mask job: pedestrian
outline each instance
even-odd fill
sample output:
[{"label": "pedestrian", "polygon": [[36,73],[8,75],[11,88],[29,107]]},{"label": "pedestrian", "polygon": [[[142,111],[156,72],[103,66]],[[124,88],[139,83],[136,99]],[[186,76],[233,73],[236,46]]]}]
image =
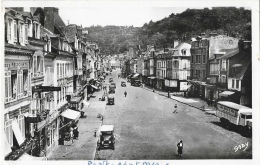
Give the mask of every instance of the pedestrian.
[{"label": "pedestrian", "polygon": [[126,98],[127,95],[127,92],[125,90],[124,94]]},{"label": "pedestrian", "polygon": [[78,139],[78,133],[79,135],[78,127],[76,126],[73,131],[73,133],[74,139]]},{"label": "pedestrian", "polygon": [[74,128],[70,127],[70,137],[72,141],[73,144],[73,140],[74,136],[73,133],[73,129]]},{"label": "pedestrian", "polygon": [[176,103],[174,107],[175,109],[173,113],[178,113],[177,110],[177,105]]},{"label": "pedestrian", "polygon": [[183,143],[181,139],[180,141],[177,145],[178,149],[178,156],[181,156],[182,157]]}]

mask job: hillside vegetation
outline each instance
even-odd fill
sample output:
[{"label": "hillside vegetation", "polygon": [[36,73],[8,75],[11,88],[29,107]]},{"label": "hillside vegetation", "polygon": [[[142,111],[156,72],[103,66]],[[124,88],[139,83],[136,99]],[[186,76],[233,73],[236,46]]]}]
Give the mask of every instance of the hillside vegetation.
[{"label": "hillside vegetation", "polygon": [[173,14],[161,20],[156,22],[150,21],[149,23],[145,23],[141,28],[137,28],[132,26],[128,27],[120,26],[107,26],[103,27],[99,26],[95,26],[89,27],[89,38],[94,41],[98,42],[101,48],[101,53],[106,54],[111,54],[123,52],[127,50],[129,45],[139,45],[143,48],[146,48],[146,45],[150,44],[154,45],[158,48],[173,46],[174,40],[179,40],[189,42],[191,37],[195,37],[204,32],[207,36],[210,33],[224,34],[230,36],[238,38],[243,37],[244,39],[251,40],[251,10],[247,10],[243,8],[227,7],[221,7],[219,8],[214,8],[210,9],[206,8],[202,9],[189,9],[179,14]]}]

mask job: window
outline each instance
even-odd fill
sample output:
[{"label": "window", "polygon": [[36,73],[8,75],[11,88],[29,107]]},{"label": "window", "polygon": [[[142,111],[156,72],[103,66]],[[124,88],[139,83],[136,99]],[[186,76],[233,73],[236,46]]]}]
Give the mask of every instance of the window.
[{"label": "window", "polygon": [[173,68],[179,68],[179,62],[177,61],[173,61]]},{"label": "window", "polygon": [[202,59],[202,63],[206,63],[206,55],[202,55],[203,61]]},{"label": "window", "polygon": [[191,63],[193,63],[194,57],[192,54],[191,59]]},{"label": "window", "polygon": [[203,76],[202,78],[205,79],[206,78],[206,74],[205,70],[202,70]]},{"label": "window", "polygon": [[11,79],[11,71],[6,71],[5,74],[5,101],[6,103],[10,101],[11,101],[12,96],[12,92]]},{"label": "window", "polygon": [[12,36],[12,31],[13,27],[12,29],[13,21],[12,19],[8,19],[7,22],[7,39],[8,43],[13,43]]},{"label": "window", "polygon": [[196,63],[200,63],[200,55],[196,55]]},{"label": "window", "polygon": [[199,80],[200,76],[200,70],[196,70],[196,78],[198,78]]},{"label": "window", "polygon": [[235,86],[235,81],[236,80],[232,79],[232,88],[236,87]]},{"label": "window", "polygon": [[36,77],[43,76],[43,58],[40,56],[33,56],[33,76]]},{"label": "window", "polygon": [[224,71],[226,71],[226,59],[222,59],[222,66],[221,70]]},{"label": "window", "polygon": [[17,24],[15,20],[14,23],[14,42],[17,42]]},{"label": "window", "polygon": [[18,117],[18,121],[19,127],[21,131],[23,137],[25,137],[25,125],[24,116],[23,115],[19,115]]},{"label": "window", "polygon": [[20,23],[19,28],[19,43],[22,45],[24,45],[24,24],[22,23]]},{"label": "window", "polygon": [[236,80],[236,88],[239,89],[239,80]]},{"label": "window", "polygon": [[25,44],[28,44],[28,24],[25,24],[24,27],[24,34]]},{"label": "window", "polygon": [[57,63],[57,77],[59,80],[59,63]]},{"label": "window", "polygon": [[35,22],[34,25],[34,33],[33,34],[35,38],[40,39],[40,25],[39,24]]},{"label": "window", "polygon": [[4,128],[7,139],[11,147],[12,145],[13,147],[13,135],[12,124],[12,120],[7,121],[5,123],[5,127]]}]

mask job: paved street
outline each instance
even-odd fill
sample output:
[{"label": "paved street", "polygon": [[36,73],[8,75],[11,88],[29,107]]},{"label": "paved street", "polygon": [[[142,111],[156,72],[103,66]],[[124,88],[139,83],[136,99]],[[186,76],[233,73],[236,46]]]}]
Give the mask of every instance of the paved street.
[{"label": "paved street", "polygon": [[[177,148],[176,146],[179,140],[183,140],[184,144],[183,155],[182,159],[215,159],[252,158],[252,142],[251,138],[244,137],[238,133],[228,130],[220,125],[219,119],[216,116],[208,114],[196,108],[194,108],[148,90],[138,87],[134,87],[127,83],[127,87],[121,87],[119,82],[123,79],[117,79],[118,69],[111,74],[117,84],[115,100],[115,105],[106,106],[104,124],[111,124],[115,125],[115,131],[116,139],[115,150],[101,150],[99,153],[99,158],[105,160],[135,160],[146,159],[150,160],[167,159],[180,159],[177,155]],[[242,149],[235,152],[234,147],[248,142],[249,146],[245,149]],[[177,113],[173,114],[175,103],[178,107]],[[127,91],[127,97],[123,96],[124,91]]]}]

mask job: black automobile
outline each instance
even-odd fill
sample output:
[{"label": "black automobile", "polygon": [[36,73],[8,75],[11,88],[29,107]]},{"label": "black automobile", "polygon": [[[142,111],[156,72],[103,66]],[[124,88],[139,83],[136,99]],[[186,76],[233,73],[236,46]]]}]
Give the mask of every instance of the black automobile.
[{"label": "black automobile", "polygon": [[126,82],[125,81],[121,81],[121,87],[126,87]]},{"label": "black automobile", "polygon": [[115,142],[114,129],[114,125],[102,125],[100,129],[100,135],[99,139],[97,143],[98,150],[108,148],[110,148],[114,150],[115,148]]},{"label": "black automobile", "polygon": [[132,85],[138,87],[142,86],[142,84],[140,80],[134,80],[136,81],[132,82]]},{"label": "black automobile", "polygon": [[113,78],[109,78],[109,82],[113,82]]}]

